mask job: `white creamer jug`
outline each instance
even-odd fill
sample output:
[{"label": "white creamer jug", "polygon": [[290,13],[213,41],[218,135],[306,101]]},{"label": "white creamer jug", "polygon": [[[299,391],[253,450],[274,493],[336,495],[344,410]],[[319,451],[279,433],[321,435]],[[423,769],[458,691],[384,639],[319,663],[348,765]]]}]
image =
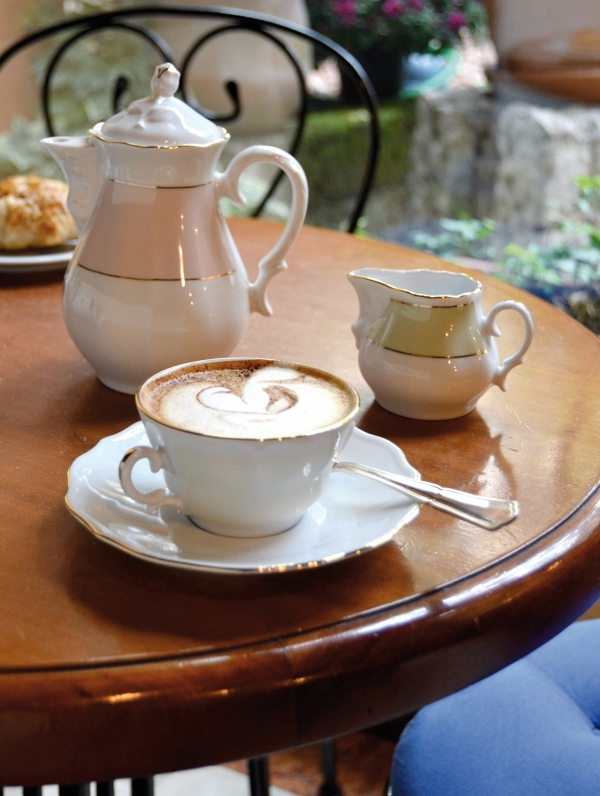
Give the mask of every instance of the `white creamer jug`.
[{"label": "white creamer jug", "polygon": [[[481,396],[494,384],[505,390],[507,373],[520,364],[533,339],[534,325],[529,309],[517,301],[501,301],[485,316],[481,304],[482,285],[479,281],[465,274],[422,269],[405,271],[365,268],[351,272],[348,277],[359,297],[360,315],[352,327],[359,353],[359,367],[380,405],[393,413],[412,418],[431,420],[457,418],[471,411]],[[500,364],[495,338],[500,334],[496,324],[497,314],[505,310],[513,310],[521,316],[525,327],[525,336],[519,350]]]},{"label": "white creamer jug", "polygon": [[[170,63],[157,67],[152,82],[152,96],[136,101],[106,122],[97,124],[86,137],[49,137],[42,142],[60,164],[69,184],[68,206],[78,225],[79,241],[65,276],[63,313],[72,339],[106,386],[131,394],[153,373],[191,360],[227,357],[242,338],[251,311],[272,314],[265,292],[270,279],[286,266],[284,258],[303,224],[308,198],[307,180],[298,162],[287,153],[274,147],[252,146],[235,156],[224,173],[216,172],[217,160],[230,135],[175,97],[180,74]],[[239,205],[245,204],[237,185],[243,169],[256,162],[270,162],[283,170],[291,180],[293,197],[289,219],[276,246],[260,261],[258,279],[251,285],[218,203],[224,196]]]}]

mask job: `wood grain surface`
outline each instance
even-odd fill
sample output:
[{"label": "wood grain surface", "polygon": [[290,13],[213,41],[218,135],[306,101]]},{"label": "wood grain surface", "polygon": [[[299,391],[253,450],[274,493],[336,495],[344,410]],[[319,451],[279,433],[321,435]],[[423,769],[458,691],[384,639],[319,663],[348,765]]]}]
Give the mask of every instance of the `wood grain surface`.
[{"label": "wood grain surface", "polygon": [[[397,443],[424,478],[486,495],[517,498],[522,514],[513,525],[492,534],[423,507],[419,518],[381,549],[322,569],[276,575],[223,575],[178,571],[140,561],[100,543],[68,513],[64,501],[69,463],[103,438],[137,421],[133,398],[104,388],[70,340],[62,320],[60,276],[0,276],[0,391],[2,489],[0,493],[0,782],[5,785],[79,782],[175,770],[265,753],[365,727],[408,712],[491,673],[544,642],[584,611],[600,593],[600,343],[592,334],[553,307],[482,274],[485,310],[503,298],[523,300],[534,315],[537,334],[523,365],[510,374],[506,394],[493,387],[469,416],[453,421],[428,422],[403,419],[378,407],[359,373],[351,327],[359,305],[345,274],[358,267],[454,269],[438,260],[400,247],[305,227],[289,255],[289,269],[269,286],[274,317],[253,316],[235,355],[277,357],[323,368],[353,383],[362,399],[361,428]],[[275,224],[239,220],[230,225],[251,273],[280,231]],[[515,313],[502,313],[500,349],[505,355],[516,349],[524,331]]]}]

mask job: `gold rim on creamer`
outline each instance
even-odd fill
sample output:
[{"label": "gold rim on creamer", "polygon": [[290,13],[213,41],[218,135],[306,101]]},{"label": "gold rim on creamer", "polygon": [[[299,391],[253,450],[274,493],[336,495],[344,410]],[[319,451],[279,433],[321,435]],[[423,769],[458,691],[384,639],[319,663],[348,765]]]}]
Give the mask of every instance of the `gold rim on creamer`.
[{"label": "gold rim on creamer", "polygon": [[[434,271],[434,273],[442,275],[459,276],[463,276],[475,283],[476,287],[472,290],[461,293],[447,294],[429,294],[416,292],[402,287],[397,287],[382,279],[360,274],[356,271],[352,271],[348,275],[356,279],[362,279],[376,283],[395,291],[401,292],[423,298],[436,299],[441,299],[464,298],[469,296],[473,296],[482,289],[481,283],[476,279],[462,272]],[[430,270],[431,269],[413,269],[404,272],[411,274],[417,273]],[[395,272],[390,269],[391,273]]]},{"label": "gold rim on creamer", "polygon": [[[400,299],[395,298],[391,300],[395,303],[400,304],[404,306],[425,309],[454,309],[465,306],[464,304],[445,305],[442,307],[434,307],[428,304],[418,304],[413,302],[400,300]],[[455,296],[435,296],[434,298],[451,298]],[[403,289],[400,289],[404,292],[410,292]],[[411,294],[414,295],[422,295],[420,294]]]},{"label": "gold rim on creamer", "polygon": [[215,144],[228,141],[231,137],[229,132],[223,128],[219,128],[224,134],[222,137],[206,143],[185,143],[168,145],[166,144],[142,144],[124,141],[109,139],[101,135],[96,129],[97,125],[87,131],[89,135],[107,144],[118,144],[143,149],[157,149],[172,150],[186,148],[207,148]]},{"label": "gold rim on creamer", "polygon": [[[148,379],[139,387],[135,394],[136,407],[141,414],[162,426],[184,433],[211,439],[225,439],[244,442],[258,442],[267,443],[312,436],[334,430],[347,424],[358,412],[360,408],[360,396],[353,386],[344,380],[332,374],[313,367],[282,360],[255,358],[221,358],[197,361],[174,366],[159,372]],[[340,386],[354,404],[350,412],[342,418],[334,423],[297,434],[283,434],[277,437],[239,437],[223,434],[211,434],[194,431],[169,423],[157,417],[142,405],[140,396],[142,391],[150,382],[160,379],[167,380],[167,377],[179,371],[183,375],[187,370],[199,372],[203,370],[216,370],[223,366],[227,369],[235,369],[227,366],[244,363],[248,368],[255,364],[265,368],[270,365],[293,369],[308,375],[314,375]]]},{"label": "gold rim on creamer", "polygon": [[[133,281],[150,282],[160,281],[163,282],[182,282],[182,277],[172,278],[162,278],[158,277],[150,278],[129,276],[106,273],[86,266],[79,262],[74,260],[73,264],[89,272],[117,279],[124,279]],[[189,277],[185,276],[183,279],[184,283],[198,281],[208,281],[230,276],[238,272],[234,270],[219,274],[197,277]]]}]

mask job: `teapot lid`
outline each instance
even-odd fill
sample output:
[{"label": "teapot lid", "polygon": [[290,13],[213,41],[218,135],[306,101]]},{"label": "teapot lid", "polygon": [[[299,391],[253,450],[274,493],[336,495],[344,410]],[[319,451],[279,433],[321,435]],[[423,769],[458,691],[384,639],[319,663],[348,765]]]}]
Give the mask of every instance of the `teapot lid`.
[{"label": "teapot lid", "polygon": [[174,96],[179,84],[180,73],[172,64],[166,63],[156,67],[151,83],[152,95],[133,102],[125,109],[104,122],[95,126],[91,132],[106,141],[152,147],[203,146],[228,137],[226,131],[198,113],[185,103]]}]

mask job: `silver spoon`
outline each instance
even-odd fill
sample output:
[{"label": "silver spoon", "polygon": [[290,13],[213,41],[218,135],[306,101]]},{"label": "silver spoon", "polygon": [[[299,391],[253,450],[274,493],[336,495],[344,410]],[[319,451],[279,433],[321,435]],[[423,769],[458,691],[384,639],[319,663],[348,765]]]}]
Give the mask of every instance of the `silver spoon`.
[{"label": "silver spoon", "polygon": [[476,495],[399,475],[394,473],[350,462],[336,462],[333,469],[348,471],[363,475],[398,489],[419,501],[490,531],[499,529],[515,520],[519,512],[519,506],[516,501],[488,498]]}]

